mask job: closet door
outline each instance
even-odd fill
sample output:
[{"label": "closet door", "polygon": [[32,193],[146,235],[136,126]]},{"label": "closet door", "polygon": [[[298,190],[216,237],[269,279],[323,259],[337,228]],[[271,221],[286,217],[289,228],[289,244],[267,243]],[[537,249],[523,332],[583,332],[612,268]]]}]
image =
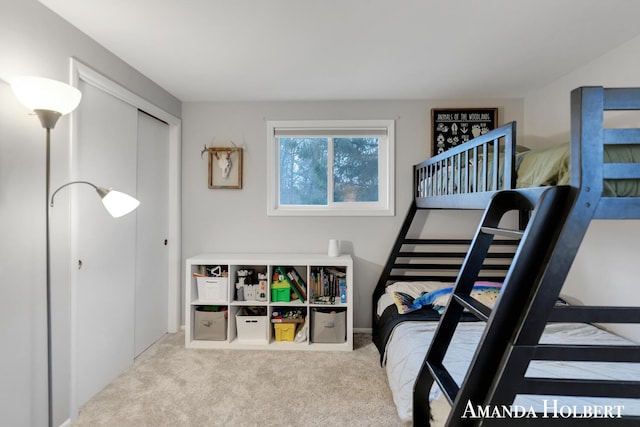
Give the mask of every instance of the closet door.
[{"label": "closet door", "polygon": [[[73,189],[75,195],[73,205],[76,234],[75,249],[78,266],[76,278],[76,332],[77,400],[78,406],[83,404],[125,370],[133,361],[136,248],[136,212],[116,219],[112,218],[103,207],[92,188],[86,186],[75,185]],[[79,85],[83,95],[77,114],[78,131],[77,150],[77,178],[102,186],[111,187],[137,197],[136,188],[138,110],[130,105],[82,81]]]},{"label": "closet door", "polygon": [[141,203],[137,211],[136,279],[135,310],[135,355],[138,355],[166,333],[168,329],[168,298],[169,278],[167,274],[168,268],[168,238],[169,220],[168,216],[169,204],[168,200],[169,134],[169,125],[140,111],[138,115],[138,143],[137,190]]}]

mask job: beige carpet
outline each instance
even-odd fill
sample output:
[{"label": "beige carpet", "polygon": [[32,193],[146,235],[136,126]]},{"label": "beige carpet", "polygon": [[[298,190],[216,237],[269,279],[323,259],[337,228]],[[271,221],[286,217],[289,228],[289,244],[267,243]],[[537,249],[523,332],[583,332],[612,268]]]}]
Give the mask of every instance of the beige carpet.
[{"label": "beige carpet", "polygon": [[356,334],[354,352],[253,351],[233,350],[196,350],[184,348],[184,333],[166,335],[137,359],[133,366],[83,406],[74,426],[155,426],[354,426],[406,426],[397,416],[387,382],[384,369],[380,367],[378,353],[368,334]]}]

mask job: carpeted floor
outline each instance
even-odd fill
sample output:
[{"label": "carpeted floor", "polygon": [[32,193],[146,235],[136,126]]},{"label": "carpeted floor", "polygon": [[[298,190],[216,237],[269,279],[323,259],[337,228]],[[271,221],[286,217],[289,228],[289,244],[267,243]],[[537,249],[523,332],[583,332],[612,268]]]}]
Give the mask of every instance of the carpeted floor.
[{"label": "carpeted floor", "polygon": [[356,334],[354,338],[355,348],[353,352],[255,351],[231,350],[196,350],[184,348],[184,333],[166,335],[139,357],[132,367],[83,406],[74,427],[116,426],[120,427],[137,426],[293,426],[382,426],[386,427],[405,426],[397,416],[384,371],[380,366],[378,353],[368,334]]}]

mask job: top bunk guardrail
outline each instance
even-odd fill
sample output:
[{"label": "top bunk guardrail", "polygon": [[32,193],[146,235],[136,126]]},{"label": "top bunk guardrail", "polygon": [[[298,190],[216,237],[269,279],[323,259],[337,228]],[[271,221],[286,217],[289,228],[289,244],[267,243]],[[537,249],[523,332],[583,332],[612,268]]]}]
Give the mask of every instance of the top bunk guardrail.
[{"label": "top bunk guardrail", "polygon": [[516,122],[511,122],[420,163],[414,166],[414,197],[418,208],[478,209],[484,209],[495,192],[515,188]]},{"label": "top bunk guardrail", "polygon": [[[605,128],[605,120],[604,113],[608,111],[621,111],[640,110],[640,88],[622,88],[580,87],[571,92],[571,107],[572,113],[570,159],[571,185],[579,189],[579,198],[575,204],[583,207],[585,211],[592,211],[594,219],[640,219],[640,128],[635,127],[613,128]],[[629,120],[625,119],[620,121],[626,123],[639,122],[640,116],[635,116]]]},{"label": "top bunk guardrail", "polygon": [[[580,87],[571,92],[571,143],[523,153],[516,158],[516,124],[509,123],[414,166],[414,197],[418,208],[484,209],[496,191],[528,187],[569,184],[579,191],[579,199],[576,203],[585,208],[594,219],[640,219],[640,124],[640,88]],[[605,113],[634,111],[637,116],[605,120]],[[531,166],[539,167],[542,163],[546,169],[543,173],[535,173],[536,178],[544,175],[545,179],[531,181]],[[624,123],[627,127],[605,127],[605,123]]]}]

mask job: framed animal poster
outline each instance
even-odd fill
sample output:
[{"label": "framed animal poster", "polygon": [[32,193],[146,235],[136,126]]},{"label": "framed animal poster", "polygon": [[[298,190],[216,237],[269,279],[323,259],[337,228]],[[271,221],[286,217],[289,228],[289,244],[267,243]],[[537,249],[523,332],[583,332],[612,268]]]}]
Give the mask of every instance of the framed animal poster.
[{"label": "framed animal poster", "polygon": [[243,150],[239,147],[204,147],[208,152],[209,157],[208,172],[208,187],[211,189],[242,189],[242,170]]},{"label": "framed animal poster", "polygon": [[498,119],[498,108],[433,108],[431,111],[432,125],[432,157],[449,149],[464,143],[497,127]]}]

